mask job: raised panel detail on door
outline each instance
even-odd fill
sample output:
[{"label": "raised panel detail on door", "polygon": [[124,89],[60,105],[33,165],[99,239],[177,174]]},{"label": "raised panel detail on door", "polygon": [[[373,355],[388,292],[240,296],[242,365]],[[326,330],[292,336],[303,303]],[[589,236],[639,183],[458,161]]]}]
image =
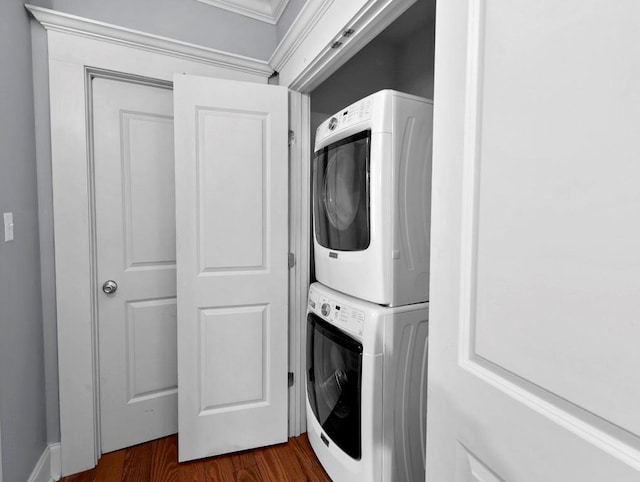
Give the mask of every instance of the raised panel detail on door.
[{"label": "raised panel detail on door", "polygon": [[[94,142],[95,229],[97,261],[96,292],[98,307],[98,336],[101,432],[102,452],[108,452],[177,432],[177,364],[175,250],[175,216],[172,91],[165,87],[97,77],[92,83]],[[108,279],[117,282],[117,290],[108,295],[100,288]]]},{"label": "raised panel detail on door", "polygon": [[505,482],[501,478],[494,473],[491,469],[480,460],[463,445],[458,443],[456,447],[456,473],[455,482]]},{"label": "raised panel detail on door", "polygon": [[200,310],[200,374],[201,412],[220,410],[231,410],[247,404],[260,404],[268,401],[268,359],[265,355],[269,347],[265,337],[268,333],[268,306],[252,306],[248,307],[234,307]]},{"label": "raised panel detail on door", "polygon": [[148,300],[131,302],[127,303],[127,323],[128,327],[127,342],[128,347],[127,356],[129,383],[129,403],[152,397],[160,397],[177,391],[176,303],[175,297],[170,299]]},{"label": "raised panel detail on door", "polygon": [[[266,252],[265,240],[266,230],[265,208],[266,152],[270,117],[265,113],[246,113],[230,110],[198,108],[198,165],[199,231],[200,263],[202,272],[231,269],[264,269]],[[237,169],[245,173],[242,182],[231,182]]]},{"label": "raised panel detail on door", "polygon": [[[474,89],[477,103],[471,127],[475,130],[475,149],[469,152],[475,190],[466,209],[475,215],[470,254],[472,266],[470,285],[478,286],[470,313],[475,354],[609,422],[640,435],[640,419],[637,402],[640,398],[640,371],[637,366],[640,331],[640,304],[625,306],[624,301],[633,293],[639,293],[640,233],[635,224],[626,221],[625,213],[640,212],[640,164],[634,162],[636,156],[619,148],[631,134],[628,127],[611,132],[612,142],[601,144],[587,141],[585,133],[596,132],[601,121],[590,115],[593,107],[582,89],[566,89],[566,85],[578,85],[591,70],[591,63],[572,58],[573,42],[563,43],[564,33],[558,30],[547,32],[547,39],[554,35],[558,44],[546,55],[547,68],[537,73],[535,83],[541,88],[524,94],[521,87],[531,81],[531,60],[521,53],[538,45],[534,38],[520,38],[516,25],[528,28],[527,16],[540,11],[539,5],[515,6],[509,3],[488,1],[479,27],[477,54],[483,60]],[[547,105],[579,117],[568,130],[566,114],[544,118]],[[603,160],[616,156],[616,162],[603,173]],[[570,7],[556,5],[557,15],[569,15]],[[559,84],[555,70],[565,68],[564,80]],[[504,39],[516,35],[522,43],[504,43]],[[513,14],[514,22],[504,23],[504,14]],[[577,147],[586,144],[594,146],[583,152]],[[615,377],[608,369],[615,365]],[[599,287],[594,297],[592,287]],[[599,44],[591,40],[594,50]]]},{"label": "raised panel detail on door", "polygon": [[138,267],[161,264],[175,263],[175,202],[173,178],[165,174],[174,169],[172,152],[173,148],[173,117],[142,112],[122,111],[121,115],[123,182],[122,191],[126,222],[125,234],[126,238],[126,267]]}]

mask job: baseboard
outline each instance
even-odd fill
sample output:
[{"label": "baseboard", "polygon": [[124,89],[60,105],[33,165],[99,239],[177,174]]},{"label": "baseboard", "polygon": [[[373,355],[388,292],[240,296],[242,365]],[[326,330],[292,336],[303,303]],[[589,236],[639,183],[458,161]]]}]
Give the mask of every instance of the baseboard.
[{"label": "baseboard", "polygon": [[47,482],[58,481],[61,476],[61,469],[60,446],[59,442],[47,446],[35,466],[27,482]]},{"label": "baseboard", "polygon": [[53,444],[49,444],[50,458],[50,470],[51,480],[56,481],[60,480],[61,476],[61,452],[60,443]]}]

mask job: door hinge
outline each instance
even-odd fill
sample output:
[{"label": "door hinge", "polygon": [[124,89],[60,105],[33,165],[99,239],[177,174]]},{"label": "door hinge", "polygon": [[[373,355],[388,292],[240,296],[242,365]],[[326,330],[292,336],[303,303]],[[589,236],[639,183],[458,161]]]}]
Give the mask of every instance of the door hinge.
[{"label": "door hinge", "polygon": [[292,372],[288,372],[288,387],[292,387],[294,384],[294,373]]},{"label": "door hinge", "polygon": [[294,144],[295,144],[295,133],[293,130],[289,130],[289,136],[288,145],[291,146]]},{"label": "door hinge", "polygon": [[288,256],[288,266],[289,268],[293,268],[295,265],[295,254],[293,253],[289,253]]}]

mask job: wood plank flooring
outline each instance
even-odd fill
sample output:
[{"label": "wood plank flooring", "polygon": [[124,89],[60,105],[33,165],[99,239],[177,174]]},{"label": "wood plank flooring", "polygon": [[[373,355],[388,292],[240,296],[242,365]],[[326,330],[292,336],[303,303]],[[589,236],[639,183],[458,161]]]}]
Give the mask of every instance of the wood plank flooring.
[{"label": "wood plank flooring", "polygon": [[330,480],[318,461],[309,444],[307,436],[303,435],[291,439],[284,444],[178,464],[177,459],[177,436],[171,436],[103,455],[95,469],[62,478],[61,482],[305,482],[326,482]]}]

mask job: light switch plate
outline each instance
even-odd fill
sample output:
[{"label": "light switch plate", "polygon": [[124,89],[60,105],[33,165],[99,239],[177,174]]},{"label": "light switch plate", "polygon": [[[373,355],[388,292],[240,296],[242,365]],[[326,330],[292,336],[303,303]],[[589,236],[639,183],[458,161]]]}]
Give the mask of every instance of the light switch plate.
[{"label": "light switch plate", "polygon": [[4,238],[5,242],[13,241],[14,237],[14,229],[13,214],[14,213],[10,212],[3,213],[4,225]]}]

